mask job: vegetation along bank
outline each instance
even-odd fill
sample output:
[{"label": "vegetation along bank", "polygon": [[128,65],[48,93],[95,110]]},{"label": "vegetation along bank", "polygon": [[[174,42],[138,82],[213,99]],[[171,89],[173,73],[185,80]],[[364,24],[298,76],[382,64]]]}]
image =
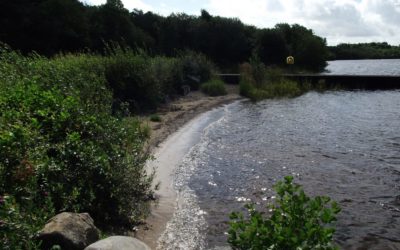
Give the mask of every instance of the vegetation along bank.
[{"label": "vegetation along bank", "polygon": [[[24,56],[2,44],[0,55],[0,199],[1,229],[0,236],[2,249],[7,249],[37,247],[36,235],[48,218],[62,211],[77,212],[89,212],[100,228],[110,230],[132,226],[143,221],[148,212],[148,206],[153,192],[151,188],[153,175],[146,172],[144,166],[149,154],[143,147],[149,135],[149,128],[140,123],[138,119],[128,114],[150,111],[170,97],[179,95],[182,85],[190,85],[193,89],[200,88],[200,82],[209,79],[211,75],[211,65],[202,55],[187,53],[175,58],[161,57],[149,57],[147,54],[117,47],[110,49],[106,56],[91,54],[60,55],[50,59],[38,55]],[[194,75],[199,81],[193,81],[187,75]]]},{"label": "vegetation along bank", "polygon": [[[213,16],[203,9],[200,16],[173,14],[166,17],[150,12],[145,13],[139,10],[127,11],[119,0],[108,0],[106,4],[98,6],[87,6],[76,0],[61,1],[39,0],[35,1],[19,0],[0,2],[0,40],[10,45],[0,44],[0,245],[2,249],[35,248],[41,243],[36,240],[37,233],[49,218],[62,211],[77,212],[89,212],[99,226],[106,231],[118,228],[130,228],[143,221],[149,211],[149,202],[153,196],[152,184],[153,174],[145,171],[144,164],[151,157],[145,147],[150,129],[134,115],[154,113],[161,106],[190,91],[199,89],[210,96],[223,95],[227,92],[223,82],[215,76],[215,72],[241,73],[240,94],[256,101],[266,98],[298,96],[312,87],[281,77],[283,71],[322,71],[330,55],[335,54],[337,58],[345,58],[342,47],[354,51],[352,46],[340,46],[328,49],[325,39],[315,35],[313,31],[299,25],[277,24],[274,28],[262,29],[244,24],[238,19]],[[293,55],[296,62],[292,69],[286,67],[287,55]],[[242,245],[231,232],[231,243]],[[150,119],[156,123],[163,119],[154,114]]]}]

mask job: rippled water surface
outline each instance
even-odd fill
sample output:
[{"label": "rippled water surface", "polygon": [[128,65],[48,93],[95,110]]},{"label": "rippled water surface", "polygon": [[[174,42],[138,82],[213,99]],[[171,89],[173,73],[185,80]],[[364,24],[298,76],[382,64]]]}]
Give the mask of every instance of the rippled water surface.
[{"label": "rippled water surface", "polygon": [[193,148],[177,172],[176,188],[180,191],[183,201],[181,207],[169,226],[166,235],[173,233],[175,243],[185,242],[185,234],[195,236],[198,244],[192,247],[185,245],[185,249],[210,249],[220,246],[226,246],[227,219],[230,212],[240,210],[246,202],[258,202],[264,204],[274,198],[274,194],[271,188],[276,181],[290,174],[296,176],[295,180],[303,186],[309,195],[328,195],[340,203],[342,210],[337,223],[336,241],[343,249],[400,249],[400,91],[380,91],[378,92],[354,92],[310,93],[294,99],[268,100],[256,104],[240,102],[227,106],[220,119],[206,129],[200,143]]},{"label": "rippled water surface", "polygon": [[400,59],[382,59],[380,60],[343,60],[329,61],[326,70],[325,74],[353,75],[391,75],[400,76]]}]

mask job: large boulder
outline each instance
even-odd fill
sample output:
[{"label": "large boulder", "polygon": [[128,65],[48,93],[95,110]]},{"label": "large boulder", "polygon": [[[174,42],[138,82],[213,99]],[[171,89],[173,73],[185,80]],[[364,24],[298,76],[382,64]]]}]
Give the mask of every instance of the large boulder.
[{"label": "large boulder", "polygon": [[94,224],[93,220],[88,213],[79,213],[81,214],[74,213],[64,212],[55,216],[46,224],[44,229],[40,233],[38,239],[42,241],[42,249],[50,249],[54,245],[59,245],[62,249],[75,250],[81,250],[92,243],[99,240],[99,231]]},{"label": "large boulder", "polygon": [[84,249],[85,250],[151,250],[146,244],[137,239],[131,237],[123,236],[112,236],[94,243]]}]

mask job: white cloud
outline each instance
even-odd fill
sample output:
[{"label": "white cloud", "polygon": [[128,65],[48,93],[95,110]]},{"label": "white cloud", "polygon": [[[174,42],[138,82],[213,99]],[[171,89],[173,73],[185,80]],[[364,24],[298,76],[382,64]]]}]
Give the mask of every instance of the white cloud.
[{"label": "white cloud", "polygon": [[272,27],[277,23],[297,23],[309,28],[313,29],[316,34],[327,38],[329,44],[336,44],[340,42],[360,42],[387,41],[393,44],[398,45],[400,41],[400,0],[250,0],[246,1],[240,0],[210,0],[207,7],[211,14],[232,17],[239,17],[243,22],[261,27]]},{"label": "white cloud", "polygon": [[147,4],[140,0],[124,0],[122,1],[124,4],[125,8],[126,8],[131,11],[132,10],[136,8],[142,10],[146,12],[147,11],[153,11],[153,7],[148,4]]}]

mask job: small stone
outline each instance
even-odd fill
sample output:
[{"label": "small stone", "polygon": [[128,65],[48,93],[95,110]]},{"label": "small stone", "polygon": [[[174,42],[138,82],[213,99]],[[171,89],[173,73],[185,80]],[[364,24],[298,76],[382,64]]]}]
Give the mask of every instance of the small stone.
[{"label": "small stone", "polygon": [[42,241],[41,249],[50,249],[53,245],[58,245],[62,248],[60,249],[79,250],[83,249],[87,246],[99,239],[99,230],[95,226],[93,220],[88,213],[79,213],[81,214],[74,213],[64,212],[55,216],[46,224],[44,229],[40,233],[38,239]]},{"label": "small stone", "polygon": [[146,244],[135,238],[130,237],[126,236],[112,236],[105,239],[96,242],[85,248],[84,250],[152,250]]}]

